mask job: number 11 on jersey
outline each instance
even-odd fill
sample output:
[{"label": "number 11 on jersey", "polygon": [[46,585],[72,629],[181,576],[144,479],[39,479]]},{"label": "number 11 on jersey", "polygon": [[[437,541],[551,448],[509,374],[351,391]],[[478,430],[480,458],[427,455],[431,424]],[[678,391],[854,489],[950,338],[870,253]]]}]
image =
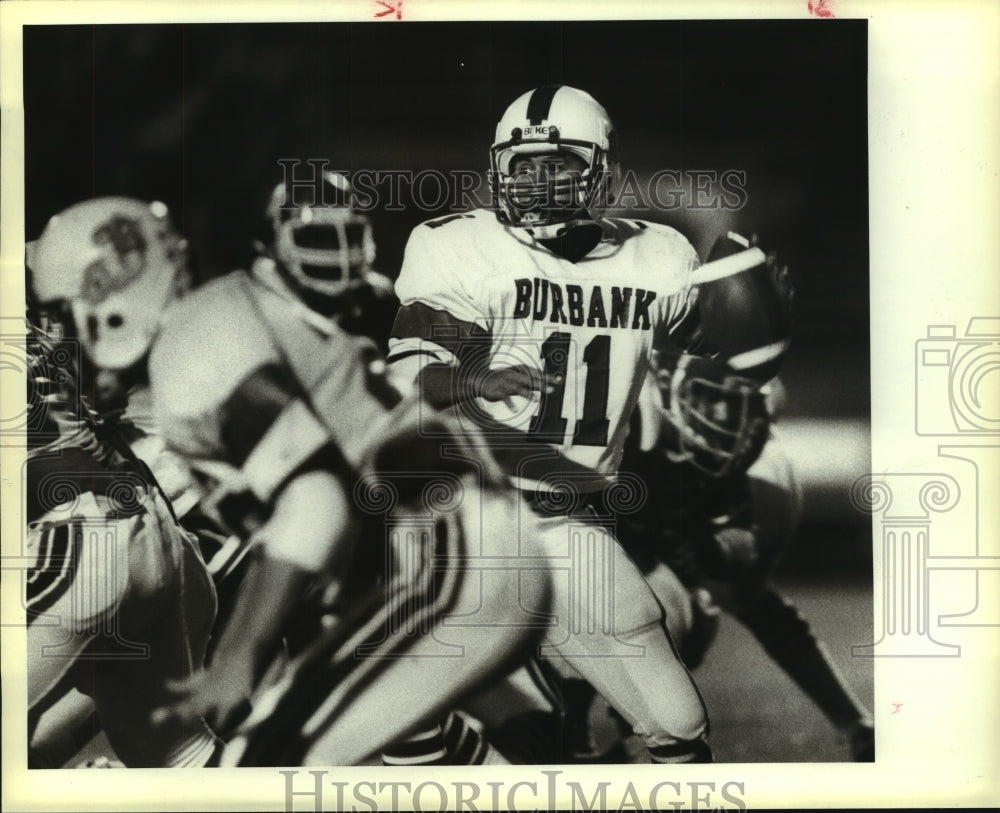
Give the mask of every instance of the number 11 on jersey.
[{"label": "number 11 on jersey", "polygon": [[[585,346],[582,359],[586,368],[582,416],[575,422],[571,445],[606,446],[608,441],[609,422],[607,415],[609,385],[610,335],[598,335]],[[562,417],[572,336],[564,332],[554,332],[542,343],[541,352],[545,373],[557,382],[551,393],[541,393],[538,412],[531,419],[527,436],[535,440],[563,445],[568,421]]]}]

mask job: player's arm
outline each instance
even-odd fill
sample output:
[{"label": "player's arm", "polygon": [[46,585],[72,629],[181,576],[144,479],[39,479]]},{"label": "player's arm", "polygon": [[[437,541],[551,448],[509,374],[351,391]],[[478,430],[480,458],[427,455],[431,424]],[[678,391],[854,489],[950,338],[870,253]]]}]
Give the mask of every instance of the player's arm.
[{"label": "player's arm", "polygon": [[422,302],[414,302],[400,307],[391,333],[389,363],[398,373],[405,368],[416,384],[422,398],[437,409],[455,406],[480,397],[493,402],[516,395],[526,397],[543,387],[542,371],[523,365],[490,369],[492,337],[489,332],[475,323],[463,321],[444,309],[434,308]]},{"label": "player's arm", "polygon": [[541,372],[522,365],[490,370],[492,337],[489,317],[469,278],[476,270],[462,267],[462,261],[447,242],[441,248],[445,233],[436,234],[436,223],[416,227],[408,242],[396,290],[401,303],[390,337],[388,361],[395,374],[416,382],[422,397],[432,405],[441,408],[458,405],[476,398],[498,401],[516,395],[527,396],[543,387]]},{"label": "player's arm", "polygon": [[[190,389],[188,373],[171,364],[166,372],[155,350],[150,369],[165,439],[174,449],[191,451],[199,438],[205,439],[204,457],[191,460],[195,468],[218,485],[205,502],[232,532],[248,540],[252,549],[250,566],[232,612],[221,632],[211,666],[177,688],[182,699],[163,715],[184,718],[202,716],[221,731],[229,727],[247,710],[247,699],[277,651],[291,615],[299,607],[308,587],[318,580],[343,579],[354,549],[350,506],[344,487],[353,472],[336,440],[282,367],[266,363],[245,374],[218,405],[212,398],[202,412],[192,407],[197,395]],[[350,386],[356,379],[346,375],[331,378],[332,385]]]},{"label": "player's arm", "polygon": [[313,469],[294,476],[273,499],[270,516],[254,533],[250,564],[231,615],[221,633],[209,668],[179,688],[188,696],[171,710],[179,717],[203,717],[218,733],[230,729],[249,710],[248,699],[279,650],[291,617],[300,606],[302,598],[322,578],[325,586],[342,584],[353,553],[355,543],[347,495],[339,479],[327,470]]}]

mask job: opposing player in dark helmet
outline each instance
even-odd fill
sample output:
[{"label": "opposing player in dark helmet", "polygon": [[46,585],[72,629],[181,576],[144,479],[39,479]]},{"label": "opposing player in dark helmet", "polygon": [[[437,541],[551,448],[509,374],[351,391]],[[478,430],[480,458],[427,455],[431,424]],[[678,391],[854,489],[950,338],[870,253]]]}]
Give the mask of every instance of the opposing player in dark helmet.
[{"label": "opposing player in dark helmet", "polygon": [[[178,702],[166,705],[159,719],[168,727],[203,717],[220,733],[229,734],[254,709],[223,764],[353,764],[440,714],[478,682],[507,667],[535,633],[513,619],[504,584],[467,574],[470,554],[517,556],[511,497],[497,487],[490,460],[460,453],[467,443],[445,423],[427,419],[437,430],[430,440],[415,429],[423,404],[403,398],[383,376],[381,358],[370,340],[348,334],[240,271],[189,290],[186,284],[184,246],[163,208],[128,198],[102,198],[75,205],[51,220],[36,246],[33,263],[35,289],[41,302],[66,302],[94,364],[111,369],[142,365],[151,387],[154,419],[167,446],[194,469],[221,524],[249,543],[249,569],[207,669],[178,686]],[[521,601],[545,613],[548,593],[545,573],[522,579]],[[487,635],[475,624],[442,632],[445,613],[478,613]],[[282,641],[298,636],[297,656],[283,667]],[[507,522],[484,523],[478,512],[507,517]],[[456,454],[444,459],[442,444]]]},{"label": "opposing player in dark helmet", "polygon": [[801,508],[801,492],[773,421],[775,396],[782,385],[775,377],[788,347],[791,292],[786,270],[735,234],[720,238],[700,276],[699,309],[691,319],[692,342],[712,358],[683,360],[690,366],[683,378],[659,372],[651,376],[626,445],[622,468],[657,484],[656,497],[628,516],[622,516],[619,530],[623,545],[647,573],[656,571],[657,564],[666,564],[691,592],[692,629],[680,648],[688,667],[696,667],[713,639],[720,606],[740,620],[764,649],[848,739],[853,759],[870,762],[874,757],[874,735],[871,715],[851,692],[828,652],[790,601],[779,594],[771,579],[776,562],[796,536]]},{"label": "opposing player in dark helmet", "polygon": [[253,244],[258,254],[251,269],[253,275],[271,288],[291,295],[322,316],[332,319],[346,332],[371,338],[384,351],[397,306],[391,280],[373,268],[376,256],[376,245],[370,218],[355,208],[353,187],[341,173],[324,172],[315,188],[296,186],[290,191],[283,182],[276,185],[268,201],[263,236]]}]

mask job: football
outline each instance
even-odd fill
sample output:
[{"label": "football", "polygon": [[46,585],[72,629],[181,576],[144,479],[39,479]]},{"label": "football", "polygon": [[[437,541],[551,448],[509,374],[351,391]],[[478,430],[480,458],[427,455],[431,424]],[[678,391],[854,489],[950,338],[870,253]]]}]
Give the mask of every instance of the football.
[{"label": "football", "polygon": [[764,252],[732,231],[716,240],[705,264],[694,273],[693,282],[698,286],[701,340],[704,352],[724,358],[732,369],[744,376],[764,383],[776,375],[788,348],[790,335],[790,308],[791,292],[785,275],[777,270]]}]

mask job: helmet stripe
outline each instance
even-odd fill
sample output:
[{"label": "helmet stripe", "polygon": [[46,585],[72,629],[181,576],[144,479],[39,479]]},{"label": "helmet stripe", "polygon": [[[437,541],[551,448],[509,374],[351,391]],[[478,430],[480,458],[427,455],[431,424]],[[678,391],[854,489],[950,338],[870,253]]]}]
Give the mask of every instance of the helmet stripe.
[{"label": "helmet stripe", "polygon": [[774,360],[781,356],[790,345],[789,340],[783,339],[778,341],[740,353],[729,358],[728,365],[735,370],[745,370]]},{"label": "helmet stripe", "polygon": [[762,264],[766,261],[766,256],[760,248],[753,247],[719,259],[711,261],[701,266],[692,273],[690,279],[691,285],[701,285],[751,270]]},{"label": "helmet stripe", "polygon": [[563,86],[559,85],[547,85],[534,90],[529,100],[527,111],[527,116],[531,125],[538,125],[548,118],[552,102],[556,92]]}]

